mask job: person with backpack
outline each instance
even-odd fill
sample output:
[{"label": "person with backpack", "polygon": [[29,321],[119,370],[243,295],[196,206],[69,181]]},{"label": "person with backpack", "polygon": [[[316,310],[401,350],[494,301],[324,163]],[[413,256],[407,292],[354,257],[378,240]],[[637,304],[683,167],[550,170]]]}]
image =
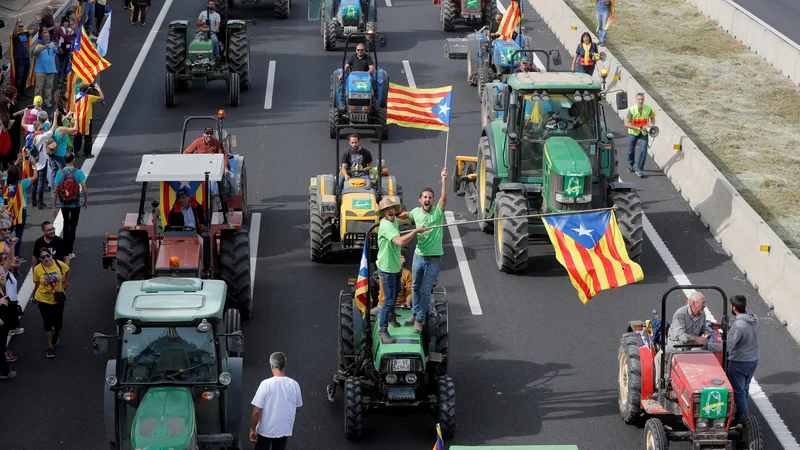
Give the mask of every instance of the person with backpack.
[{"label": "person with backpack", "polygon": [[[57,216],[59,207],[63,216],[63,225],[64,238],[70,259],[75,259],[74,244],[81,207],[85,210],[88,206],[88,191],[86,185],[86,176],[83,171],[74,167],[75,153],[67,153],[65,157],[66,167],[57,173],[54,182],[55,200],[53,206],[53,218]],[[83,196],[83,201],[81,201],[81,191]]]}]

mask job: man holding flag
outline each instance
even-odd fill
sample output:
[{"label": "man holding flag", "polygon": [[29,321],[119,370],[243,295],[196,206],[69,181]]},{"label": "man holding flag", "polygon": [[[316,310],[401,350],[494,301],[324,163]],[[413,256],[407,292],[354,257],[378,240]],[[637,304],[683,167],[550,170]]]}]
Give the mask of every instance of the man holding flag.
[{"label": "man holding flag", "polygon": [[500,28],[500,39],[504,41],[510,41],[516,38],[517,34],[516,29],[520,26],[521,19],[524,15],[523,7],[519,0],[511,0],[510,4],[502,18],[499,28]]}]

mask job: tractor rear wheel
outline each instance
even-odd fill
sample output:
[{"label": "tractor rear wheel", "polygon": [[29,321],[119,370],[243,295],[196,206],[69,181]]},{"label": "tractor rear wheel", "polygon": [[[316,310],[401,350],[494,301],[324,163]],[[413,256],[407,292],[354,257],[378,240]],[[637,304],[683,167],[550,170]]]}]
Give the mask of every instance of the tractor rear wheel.
[{"label": "tractor rear wheel", "polygon": [[360,381],[356,378],[352,377],[348,377],[345,381],[344,387],[345,391],[345,436],[349,439],[356,439],[362,436],[363,430],[363,396]]},{"label": "tractor rear wheel", "polygon": [[116,262],[117,288],[119,288],[124,281],[143,280],[150,277],[150,241],[146,232],[138,231],[130,231],[124,230],[119,232]]},{"label": "tractor rear wheel", "polygon": [[482,97],[487,83],[491,82],[491,73],[488,60],[484,59],[481,64],[481,66],[478,70],[478,95],[479,101]]},{"label": "tractor rear wheel", "polygon": [[231,70],[239,75],[241,91],[247,91],[250,86],[250,68],[249,37],[245,29],[237,29],[235,30],[229,30],[229,35],[227,55],[227,61]]},{"label": "tractor rear wheel", "polygon": [[341,119],[341,115],[338,108],[333,107],[329,109],[329,119],[328,117],[329,125],[329,137],[332,139],[337,139],[339,138],[336,126],[338,125]]},{"label": "tractor rear wheel", "polygon": [[763,436],[761,428],[756,416],[752,415],[746,415],[740,421],[742,425],[741,439],[737,444],[737,449],[748,450],[761,450],[763,448]]},{"label": "tractor rear wheel", "polygon": [[664,427],[660,419],[656,418],[647,419],[645,426],[645,445],[647,450],[666,450],[669,448],[669,444]]},{"label": "tractor rear wheel", "polygon": [[[522,219],[508,219],[498,220],[495,226],[495,249],[496,263],[499,270],[508,273],[516,273],[527,269],[529,240],[528,218]],[[495,215],[498,219],[502,218],[522,216],[528,214],[527,199],[522,193],[512,192],[499,192],[496,198]]]},{"label": "tractor rear wheel", "polygon": [[167,107],[174,107],[174,101],[175,91],[176,87],[175,74],[169,72],[165,74],[165,103]]},{"label": "tractor rear wheel", "polygon": [[447,373],[449,361],[449,337],[448,314],[448,309],[445,301],[435,301],[434,306],[436,318],[436,331],[435,344],[436,352],[441,353],[443,357],[443,362],[437,365],[437,375],[446,375]]},{"label": "tractor rear wheel", "polygon": [[625,243],[629,258],[634,262],[639,263],[641,259],[643,243],[643,215],[641,202],[638,192],[634,190],[626,191],[611,191],[610,195],[611,199],[611,206],[616,206],[615,214],[617,219],[617,223]]},{"label": "tractor rear wheel", "polygon": [[329,260],[332,255],[333,225],[330,218],[322,216],[319,209],[318,189],[313,188],[310,194],[309,204],[310,212],[310,256],[312,261],[319,262],[323,262]]},{"label": "tractor rear wheel", "polygon": [[484,25],[491,25],[493,19],[499,12],[496,0],[485,0],[484,6],[483,17],[482,17]]},{"label": "tractor rear wheel", "polygon": [[226,19],[228,6],[229,1],[234,1],[232,0],[214,0],[215,6],[215,10],[220,16],[223,21],[227,20]]},{"label": "tractor rear wheel", "polygon": [[325,22],[323,37],[324,47],[325,51],[334,51],[336,48],[337,34],[337,30],[335,21],[331,20]]},{"label": "tractor rear wheel", "polygon": [[229,75],[229,102],[231,106],[238,106],[240,101],[240,78],[238,73],[232,72]]},{"label": "tractor rear wheel", "polygon": [[343,295],[340,299],[340,330],[339,335],[340,339],[339,350],[339,366],[341,370],[345,370],[347,363],[346,357],[351,356],[355,353],[355,338],[352,297]]},{"label": "tractor rear wheel", "polygon": [[456,424],[456,405],[454,381],[449,375],[438,377],[438,408],[437,421],[441,428],[443,438],[452,438],[455,432]]},{"label": "tractor rear wheel", "polygon": [[275,14],[277,18],[282,19],[287,19],[290,14],[291,0],[275,0],[274,5]]},{"label": "tractor rear wheel", "polygon": [[[234,308],[230,308],[225,311],[223,319],[224,323],[224,332],[227,334],[242,330],[242,321],[240,311]],[[229,356],[236,357],[240,357],[242,356],[241,352],[235,352],[228,350]],[[232,344],[233,336],[226,339],[228,340],[227,348],[230,349]]]},{"label": "tractor rear wheel", "polygon": [[183,68],[184,61],[186,58],[186,31],[182,29],[178,29],[170,28],[167,35],[166,48],[166,71],[169,73],[179,73]]},{"label": "tractor rear wheel", "polygon": [[441,13],[442,27],[444,31],[449,32],[455,30],[455,25],[456,15],[455,6],[453,3],[454,0],[442,0],[440,5],[441,9]]},{"label": "tractor rear wheel", "polygon": [[381,139],[385,141],[388,139],[389,134],[389,130],[387,124],[387,118],[388,110],[385,108],[379,108],[378,113],[378,124],[383,126],[381,133]]},{"label": "tractor rear wheel", "polygon": [[618,353],[618,403],[620,412],[626,424],[641,425],[645,415],[641,407],[642,375],[639,348],[635,333],[627,333],[622,336]]},{"label": "tractor rear wheel", "polygon": [[[477,214],[480,220],[489,218],[489,214],[493,199],[494,171],[488,137],[480,137],[478,149],[478,181],[479,185]],[[479,229],[485,233],[492,233],[494,228],[494,223],[490,221],[478,222]]]},{"label": "tractor rear wheel", "polygon": [[250,320],[254,304],[251,292],[250,271],[250,244],[249,233],[247,229],[239,229],[222,233],[220,240],[219,256],[216,264],[218,278],[226,282],[227,288],[227,306],[238,309],[245,321]]}]

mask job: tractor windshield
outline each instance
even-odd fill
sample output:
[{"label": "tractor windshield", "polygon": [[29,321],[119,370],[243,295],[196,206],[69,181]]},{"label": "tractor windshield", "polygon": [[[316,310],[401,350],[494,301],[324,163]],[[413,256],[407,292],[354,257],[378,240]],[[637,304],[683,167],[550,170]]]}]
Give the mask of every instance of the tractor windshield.
[{"label": "tractor windshield", "polygon": [[210,383],[217,380],[217,352],[213,330],[201,334],[195,327],[142,327],[140,332],[136,334],[125,333],[122,343],[121,366],[121,382],[138,384],[151,383]]}]

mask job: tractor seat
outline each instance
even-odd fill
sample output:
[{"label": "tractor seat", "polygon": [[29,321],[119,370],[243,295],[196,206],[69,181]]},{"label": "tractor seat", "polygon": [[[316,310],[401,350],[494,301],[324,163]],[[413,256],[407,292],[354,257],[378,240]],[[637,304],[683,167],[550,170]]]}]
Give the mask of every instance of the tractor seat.
[{"label": "tractor seat", "polygon": [[168,371],[178,371],[187,369],[191,367],[191,365],[187,350],[179,347],[169,347],[162,350],[156,367],[156,373],[164,373]]}]

